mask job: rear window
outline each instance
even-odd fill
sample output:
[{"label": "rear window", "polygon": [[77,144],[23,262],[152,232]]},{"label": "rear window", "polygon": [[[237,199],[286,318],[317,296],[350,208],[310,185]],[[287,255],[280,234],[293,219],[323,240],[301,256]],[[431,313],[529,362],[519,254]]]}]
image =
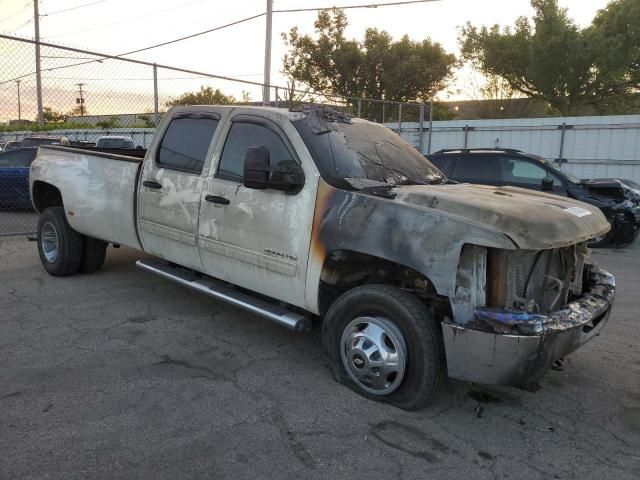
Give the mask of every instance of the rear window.
[{"label": "rear window", "polygon": [[429,156],[428,159],[437,167],[444,173],[448,176],[451,174],[452,166],[453,168],[455,158],[450,155],[445,156]]},{"label": "rear window", "polygon": [[478,183],[500,181],[502,176],[501,173],[501,166],[499,158],[487,155],[488,156],[460,156],[457,161],[455,171],[453,178],[456,180],[468,182],[480,182]]},{"label": "rear window", "polygon": [[134,145],[132,140],[120,138],[102,138],[98,140],[97,147],[102,148],[127,149],[133,149]]},{"label": "rear window", "polygon": [[206,159],[206,155],[219,121],[215,118],[200,116],[173,118],[165,132],[159,148],[156,160],[159,166],[175,170],[200,174]]},{"label": "rear window", "polygon": [[21,143],[21,147],[34,147],[42,145],[59,145],[62,141],[58,138],[24,138]]}]

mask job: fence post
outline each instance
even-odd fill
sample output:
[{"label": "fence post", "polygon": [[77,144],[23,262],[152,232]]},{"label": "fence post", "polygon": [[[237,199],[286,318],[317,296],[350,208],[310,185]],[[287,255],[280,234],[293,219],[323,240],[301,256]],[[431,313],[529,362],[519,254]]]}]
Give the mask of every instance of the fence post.
[{"label": "fence post", "polygon": [[423,154],[424,144],[424,115],[425,105],[423,101],[420,105],[419,116],[419,150],[421,154]]},{"label": "fence post", "polygon": [[274,105],[276,109],[277,108],[279,107],[279,90],[277,86],[275,88],[275,101]]},{"label": "fence post", "polygon": [[469,125],[465,125],[463,128],[464,132],[464,149],[467,149],[468,145],[468,139]]},{"label": "fence post", "polygon": [[157,66],[154,62],[153,67],[154,92],[154,122],[156,127],[158,126],[159,118],[159,108],[158,89]]},{"label": "fence post", "polygon": [[564,149],[564,144],[566,128],[566,122],[563,122],[561,126],[560,125],[561,133],[560,143],[559,154],[559,168],[562,169],[562,164]]},{"label": "fence post", "polygon": [[384,124],[385,122],[385,111],[386,103],[383,99],[382,104],[382,122],[380,123]]},{"label": "fence post", "polygon": [[361,118],[361,114],[362,100],[361,98],[358,98],[357,103],[357,117],[360,118]]},{"label": "fence post", "polygon": [[398,133],[401,134],[402,130],[402,104],[400,101],[398,104]]},{"label": "fence post", "polygon": [[428,143],[427,154],[431,154],[432,142],[433,120],[434,109],[433,100],[433,98],[430,102],[429,119],[429,126]]}]

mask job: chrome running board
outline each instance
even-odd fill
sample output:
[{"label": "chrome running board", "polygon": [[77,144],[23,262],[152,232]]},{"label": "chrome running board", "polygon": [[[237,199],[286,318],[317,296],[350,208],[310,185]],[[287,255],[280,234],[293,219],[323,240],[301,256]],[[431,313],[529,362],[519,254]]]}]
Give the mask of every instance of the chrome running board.
[{"label": "chrome running board", "polygon": [[300,314],[288,310],[260,299],[255,298],[243,292],[236,290],[225,283],[203,275],[199,275],[161,262],[145,260],[138,260],[135,265],[140,269],[155,274],[203,294],[230,304],[256,314],[273,321],[294,331],[305,331],[310,329],[311,325],[310,319]]}]

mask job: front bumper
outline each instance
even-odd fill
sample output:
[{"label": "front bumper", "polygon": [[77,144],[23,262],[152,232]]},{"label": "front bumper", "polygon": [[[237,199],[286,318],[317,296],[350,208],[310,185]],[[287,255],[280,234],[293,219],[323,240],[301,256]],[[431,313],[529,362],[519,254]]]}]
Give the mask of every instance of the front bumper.
[{"label": "front bumper", "polygon": [[501,385],[521,385],[533,382],[544,376],[554,361],[569,354],[598,334],[608,319],[615,295],[615,279],[610,273],[591,266],[586,284],[587,290],[582,297],[547,315],[482,308],[476,308],[475,320],[463,326],[449,322],[443,322],[442,327],[446,352],[448,374],[450,378],[479,383]]}]

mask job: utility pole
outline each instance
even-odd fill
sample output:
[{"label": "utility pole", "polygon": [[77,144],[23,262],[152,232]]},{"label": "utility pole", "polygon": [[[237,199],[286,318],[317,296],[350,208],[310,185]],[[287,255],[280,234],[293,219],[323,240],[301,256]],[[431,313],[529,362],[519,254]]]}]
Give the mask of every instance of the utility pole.
[{"label": "utility pole", "polygon": [[84,103],[83,92],[82,87],[86,84],[82,83],[79,83],[75,85],[79,87],[79,96],[76,100],[76,101],[80,106],[80,112],[82,118],[84,115]]},{"label": "utility pole", "polygon": [[40,126],[44,126],[44,120],[42,98],[41,67],[40,62],[41,58],[40,51],[40,40],[39,17],[40,19],[39,10],[39,0],[33,0],[34,8],[35,43],[36,79],[37,108],[38,112],[38,122]]},{"label": "utility pole", "polygon": [[263,105],[268,106],[270,105],[270,83],[271,61],[272,26],[273,0],[267,0],[266,28],[265,51],[263,90]]},{"label": "utility pole", "polygon": [[17,80],[16,81],[17,86],[17,90],[18,110],[18,120],[21,120],[21,105],[20,90],[20,86],[21,80],[19,79]]}]

